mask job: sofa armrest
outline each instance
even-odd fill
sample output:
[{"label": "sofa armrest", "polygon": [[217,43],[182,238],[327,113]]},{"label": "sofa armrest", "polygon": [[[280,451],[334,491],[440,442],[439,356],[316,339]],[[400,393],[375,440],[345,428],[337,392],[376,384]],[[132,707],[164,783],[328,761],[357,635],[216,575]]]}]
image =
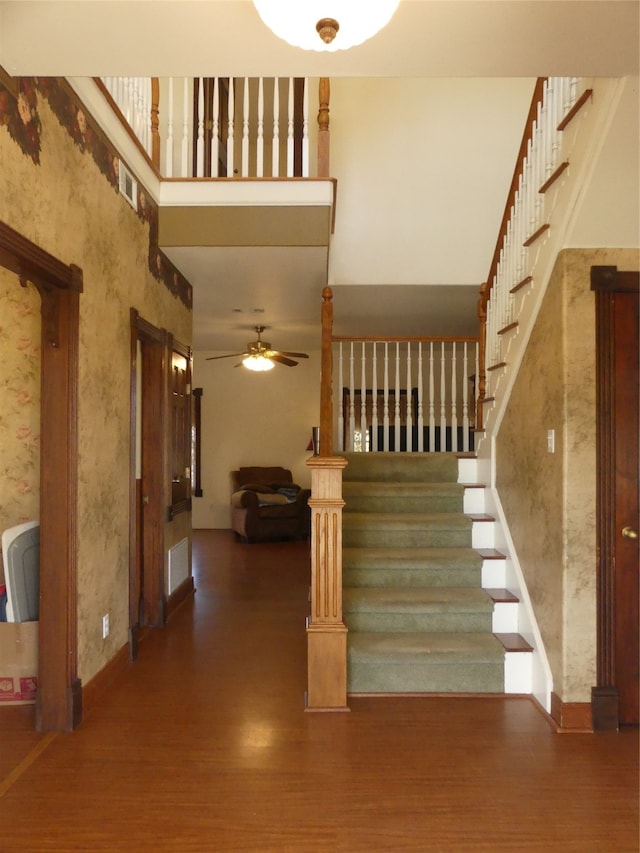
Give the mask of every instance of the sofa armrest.
[{"label": "sofa armrest", "polygon": [[257,509],[259,505],[259,500],[256,492],[249,490],[241,490],[233,493],[231,497],[231,505],[236,508],[253,508]]},{"label": "sofa armrest", "polygon": [[304,488],[299,490],[296,496],[296,503],[301,505],[306,506],[311,495],[311,490]]}]

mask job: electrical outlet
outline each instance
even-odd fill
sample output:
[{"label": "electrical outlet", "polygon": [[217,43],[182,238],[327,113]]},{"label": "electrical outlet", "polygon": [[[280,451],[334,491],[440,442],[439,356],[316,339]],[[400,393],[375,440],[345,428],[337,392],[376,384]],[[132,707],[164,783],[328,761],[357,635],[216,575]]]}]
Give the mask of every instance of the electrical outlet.
[{"label": "electrical outlet", "polygon": [[551,429],[547,431],[547,451],[551,454],[555,453],[555,429]]},{"label": "electrical outlet", "polygon": [[102,616],[102,638],[105,639],[109,636],[109,615],[108,613]]}]

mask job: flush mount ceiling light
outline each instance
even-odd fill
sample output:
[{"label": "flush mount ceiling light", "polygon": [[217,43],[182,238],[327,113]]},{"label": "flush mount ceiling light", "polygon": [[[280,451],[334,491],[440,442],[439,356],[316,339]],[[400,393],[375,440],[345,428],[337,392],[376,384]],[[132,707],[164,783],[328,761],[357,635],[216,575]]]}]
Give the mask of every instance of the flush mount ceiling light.
[{"label": "flush mount ceiling light", "polygon": [[280,38],[292,45],[306,50],[329,51],[343,50],[359,45],[379,32],[391,19],[399,4],[398,0],[252,0],[264,23]]}]

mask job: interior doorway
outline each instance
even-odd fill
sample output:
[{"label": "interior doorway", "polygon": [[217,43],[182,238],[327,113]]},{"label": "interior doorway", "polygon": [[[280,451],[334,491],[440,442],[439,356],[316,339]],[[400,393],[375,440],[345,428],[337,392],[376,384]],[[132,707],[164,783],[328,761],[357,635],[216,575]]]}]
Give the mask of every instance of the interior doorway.
[{"label": "interior doorway", "polygon": [[129,638],[130,659],[136,659],[141,628],[162,626],[166,620],[166,601],[164,587],[164,565],[163,542],[164,523],[163,500],[164,459],[163,430],[163,403],[165,391],[165,373],[166,333],[141,318],[136,310],[131,309],[131,448]]},{"label": "interior doorway", "polygon": [[639,515],[639,319],[640,272],[619,272],[616,267],[599,267],[591,269],[592,288],[596,293],[597,426],[598,606],[598,683],[593,696],[594,729],[616,728],[620,725],[637,725],[640,721],[639,603],[640,595],[638,539]]}]

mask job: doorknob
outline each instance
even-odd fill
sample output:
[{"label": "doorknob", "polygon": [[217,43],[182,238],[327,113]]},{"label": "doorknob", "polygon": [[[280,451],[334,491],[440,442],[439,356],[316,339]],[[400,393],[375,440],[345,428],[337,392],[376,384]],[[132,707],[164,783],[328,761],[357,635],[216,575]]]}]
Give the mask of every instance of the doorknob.
[{"label": "doorknob", "polygon": [[142,504],[144,505],[148,505],[150,501],[150,499],[148,495],[144,495],[142,498]]},{"label": "doorknob", "polygon": [[638,540],[638,531],[630,526],[626,526],[622,528],[621,534],[623,538],[633,540]]}]

